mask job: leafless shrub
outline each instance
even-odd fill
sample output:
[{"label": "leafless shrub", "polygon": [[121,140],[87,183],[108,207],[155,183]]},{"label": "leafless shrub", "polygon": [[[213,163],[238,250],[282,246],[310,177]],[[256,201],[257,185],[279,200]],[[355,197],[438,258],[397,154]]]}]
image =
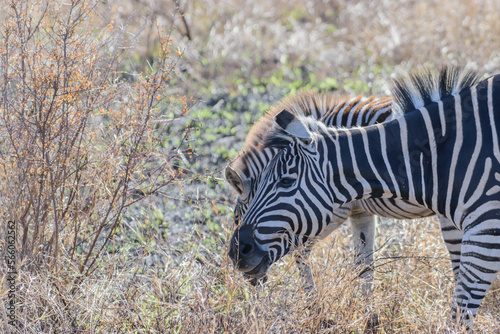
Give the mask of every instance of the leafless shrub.
[{"label": "leafless shrub", "polygon": [[[113,235],[124,211],[132,203],[158,191],[176,179],[178,172],[171,167],[177,151],[163,148],[169,122],[186,111],[186,98],[180,98],[180,108],[172,107],[171,97],[165,95],[179,53],[171,55],[171,37],[156,29],[160,51],[149,72],[141,74],[120,72],[120,64],[134,42],[125,40],[124,31],[115,27],[113,21],[102,23],[94,1],[81,0],[67,3],[20,1],[3,1],[1,5],[5,10],[0,44],[1,112],[0,143],[1,199],[5,219],[15,220],[18,224],[18,244],[20,261],[27,261],[33,265],[57,265],[61,256],[77,265],[79,275],[85,275],[95,269],[95,262]],[[133,77],[132,83],[123,80],[125,75]]]}]

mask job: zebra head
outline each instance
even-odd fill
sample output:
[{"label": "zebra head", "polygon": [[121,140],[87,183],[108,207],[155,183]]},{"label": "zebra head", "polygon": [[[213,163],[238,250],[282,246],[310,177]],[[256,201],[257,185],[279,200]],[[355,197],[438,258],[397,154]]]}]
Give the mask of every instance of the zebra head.
[{"label": "zebra head", "polygon": [[242,219],[241,224],[236,228],[230,243],[229,256],[240,271],[253,278],[264,277],[270,265],[298,246],[302,245],[310,239],[319,235],[323,229],[332,219],[332,212],[334,208],[334,199],[331,191],[328,187],[327,179],[332,173],[325,168],[324,143],[314,138],[327,128],[321,123],[309,118],[299,118],[284,109],[275,117],[276,129],[267,139],[265,144],[281,149],[270,162],[262,174],[255,195]]}]

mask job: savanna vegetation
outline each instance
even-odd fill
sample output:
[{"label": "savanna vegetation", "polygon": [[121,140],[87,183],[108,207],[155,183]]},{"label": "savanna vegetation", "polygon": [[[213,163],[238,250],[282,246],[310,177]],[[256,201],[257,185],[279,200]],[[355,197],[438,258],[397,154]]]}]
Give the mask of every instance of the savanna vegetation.
[{"label": "savanna vegetation", "polygon": [[[500,5],[499,1],[401,0],[364,1],[330,0],[125,0],[94,1],[0,0],[0,245],[3,263],[0,267],[0,331],[10,333],[363,333],[367,320],[375,313],[379,319],[378,333],[434,333],[444,331],[453,287],[453,275],[436,219],[408,221],[380,220],[377,231],[375,287],[371,301],[364,299],[356,272],[348,223],[316,246],[310,260],[317,288],[310,296],[303,291],[292,254],[273,266],[266,285],[253,287],[235,270],[225,254],[232,227],[232,208],[235,194],[223,179],[223,168],[235,158],[252,123],[281,98],[300,89],[383,96],[389,94],[391,76],[424,65],[435,69],[443,64],[466,65],[487,74],[500,73]],[[500,332],[500,285],[496,282],[487,296],[476,319],[477,333]],[[15,221],[15,275],[4,260],[8,254],[9,221]],[[15,323],[10,325],[9,282],[15,276]]]}]

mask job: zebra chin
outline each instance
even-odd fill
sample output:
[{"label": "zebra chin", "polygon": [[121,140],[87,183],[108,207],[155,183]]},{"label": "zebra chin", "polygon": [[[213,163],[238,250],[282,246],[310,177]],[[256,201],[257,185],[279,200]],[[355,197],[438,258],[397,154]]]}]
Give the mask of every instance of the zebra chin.
[{"label": "zebra chin", "polygon": [[250,283],[255,286],[256,285],[261,281],[263,282],[267,281],[267,272],[270,266],[269,260],[267,256],[265,256],[259,264],[251,270],[243,272],[243,276],[248,279],[249,279]]},{"label": "zebra chin", "polygon": [[244,277],[250,280],[251,285],[256,285],[261,279],[265,282],[267,279],[267,272],[271,264],[268,257],[267,253],[263,253],[262,257],[253,255],[253,258],[239,259],[236,263],[233,258],[233,263],[235,263],[235,267],[241,272],[242,272]]}]

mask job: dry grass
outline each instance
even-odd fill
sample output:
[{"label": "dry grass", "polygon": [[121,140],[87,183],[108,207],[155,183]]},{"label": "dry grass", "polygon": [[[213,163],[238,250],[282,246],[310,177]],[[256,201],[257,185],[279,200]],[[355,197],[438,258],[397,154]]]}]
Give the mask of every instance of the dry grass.
[{"label": "dry grass", "polygon": [[[226,257],[231,217],[220,210],[233,195],[227,185],[209,186],[190,163],[189,150],[182,157],[176,147],[189,136],[178,119],[185,110],[170,103],[169,96],[194,96],[203,100],[251,93],[273,95],[274,100],[302,85],[319,86],[331,77],[338,88],[353,93],[386,94],[390,74],[422,64],[436,67],[443,62],[470,66],[489,73],[500,71],[500,4],[496,1],[342,1],[336,0],[210,1],[110,0],[96,5],[94,22],[87,15],[65,44],[60,42],[69,17],[69,3],[53,2],[42,33],[32,41],[23,29],[43,18],[33,1],[13,1],[27,6],[12,17],[11,1],[1,1],[0,74],[1,92],[0,199],[2,220],[15,219],[21,222],[18,233],[17,328],[6,325],[6,307],[0,308],[0,330],[23,333],[75,332],[82,333],[132,332],[207,333],[358,333],[373,314],[379,314],[379,333],[436,333],[444,330],[453,288],[452,271],[436,220],[427,219],[410,222],[383,220],[378,229],[375,284],[372,300],[364,300],[354,264],[348,224],[317,246],[310,260],[317,286],[316,293],[308,297],[302,290],[292,255],[272,267],[269,281],[259,288],[248,285]],[[499,286],[497,281],[481,306],[476,322],[477,333],[498,333],[500,329]],[[174,42],[185,52],[181,63],[159,61],[169,48],[168,36],[161,33],[172,25]],[[0,266],[1,300],[7,300],[6,270]],[[58,61],[67,65],[67,80],[54,78]],[[12,22],[11,48],[17,52],[6,53],[5,28]],[[224,164],[203,165],[216,180]],[[192,213],[206,214],[205,225],[193,223]],[[228,138],[241,147],[242,130]],[[185,21],[174,14],[176,2],[185,14]],[[53,139],[40,147],[43,130]],[[36,115],[46,116],[47,126],[41,128]],[[170,76],[172,68],[161,64],[177,65],[178,77]],[[58,138],[76,138],[72,147]],[[256,111],[245,104],[241,109],[250,111],[254,120]],[[32,13],[32,21],[15,20]],[[181,198],[185,205],[170,210]],[[175,209],[184,219],[174,220]],[[166,190],[158,195],[155,189],[166,186]],[[21,58],[31,65],[23,70]],[[150,200],[135,203],[139,196]],[[57,127],[59,121],[69,126]]]},{"label": "dry grass", "polygon": [[[378,313],[380,333],[436,333],[445,330],[448,305],[453,289],[452,273],[443,244],[440,239],[438,223],[433,220],[419,220],[414,222],[382,223],[383,235],[379,235],[379,245],[385,244],[377,253],[375,288],[371,303],[363,298],[353,265],[349,230],[344,227],[332,237],[319,244],[311,261],[317,285],[316,293],[308,297],[300,288],[300,279],[291,256],[275,265],[265,286],[255,287],[249,286],[227,261],[224,254],[212,252],[199,244],[198,238],[193,237],[188,241],[189,247],[177,257],[168,256],[165,245],[158,245],[157,253],[164,252],[168,259],[164,267],[152,268],[133,260],[126,261],[123,256],[107,255],[101,259],[100,270],[78,287],[77,291],[69,297],[69,284],[60,277],[67,277],[68,273],[23,272],[19,278],[22,296],[19,317],[23,322],[24,332],[76,331],[104,333],[111,332],[159,332],[200,333],[345,333],[362,331],[369,317]],[[498,291],[492,290],[481,308],[475,325],[479,333],[494,333],[499,331],[498,318],[500,307],[497,301]],[[77,275],[77,268],[73,268],[73,274]]]}]

